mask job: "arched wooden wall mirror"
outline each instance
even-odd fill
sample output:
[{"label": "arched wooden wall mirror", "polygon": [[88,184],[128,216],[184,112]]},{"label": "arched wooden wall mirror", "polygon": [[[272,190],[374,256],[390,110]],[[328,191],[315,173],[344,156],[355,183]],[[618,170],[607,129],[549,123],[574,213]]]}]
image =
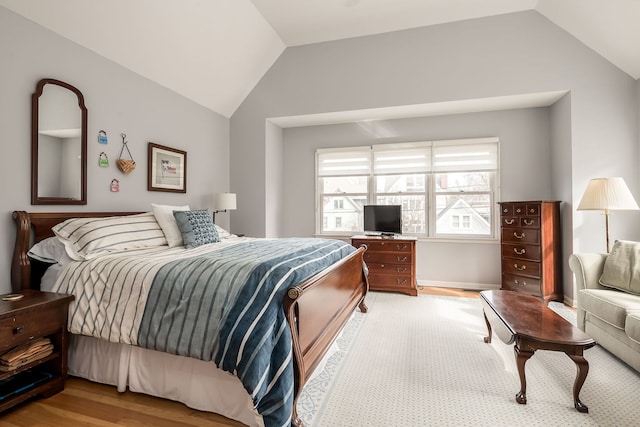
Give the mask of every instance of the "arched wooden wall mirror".
[{"label": "arched wooden wall mirror", "polygon": [[53,79],[42,79],[38,83],[35,91],[32,96],[32,113],[31,204],[36,205],[53,204],[76,205],[86,204],[87,148],[87,111],[82,93],[72,85]]}]

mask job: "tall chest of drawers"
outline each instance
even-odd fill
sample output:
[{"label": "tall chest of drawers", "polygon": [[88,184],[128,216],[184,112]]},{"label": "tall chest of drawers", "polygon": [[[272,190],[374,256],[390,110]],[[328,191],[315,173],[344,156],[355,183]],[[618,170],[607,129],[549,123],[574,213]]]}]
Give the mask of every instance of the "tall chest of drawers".
[{"label": "tall chest of drawers", "polygon": [[416,272],[416,238],[407,236],[391,238],[361,235],[351,237],[352,245],[357,248],[363,245],[368,246],[363,258],[369,271],[368,277],[369,287],[372,290],[400,292],[417,297]]},{"label": "tall chest of drawers", "polygon": [[501,253],[502,289],[518,291],[538,297],[546,304],[551,300],[562,301],[560,216],[559,201],[516,201],[499,203],[501,212]]}]

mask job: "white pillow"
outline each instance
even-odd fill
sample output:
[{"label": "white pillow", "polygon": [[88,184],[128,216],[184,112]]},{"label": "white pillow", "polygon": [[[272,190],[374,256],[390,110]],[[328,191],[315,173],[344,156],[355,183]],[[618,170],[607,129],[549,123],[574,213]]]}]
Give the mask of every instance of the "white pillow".
[{"label": "white pillow", "polygon": [[65,244],[56,236],[44,239],[33,246],[28,252],[28,256],[32,258],[43,262],[52,264],[57,263],[66,255]]},{"label": "white pillow", "polygon": [[230,232],[229,232],[223,228],[216,224],[215,223],[215,227],[218,233],[219,240],[220,239],[224,239],[228,238],[232,236]]},{"label": "white pillow", "polygon": [[93,218],[73,218],[56,225],[52,229],[56,235],[62,240],[69,255],[73,260],[90,259],[108,252],[167,245],[167,241],[163,232],[153,214],[149,212],[144,214]]},{"label": "white pillow", "polygon": [[188,205],[180,206],[162,205],[152,204],[152,210],[155,217],[165,235],[169,247],[183,246],[183,241],[182,236],[172,211],[187,211],[191,209]]}]

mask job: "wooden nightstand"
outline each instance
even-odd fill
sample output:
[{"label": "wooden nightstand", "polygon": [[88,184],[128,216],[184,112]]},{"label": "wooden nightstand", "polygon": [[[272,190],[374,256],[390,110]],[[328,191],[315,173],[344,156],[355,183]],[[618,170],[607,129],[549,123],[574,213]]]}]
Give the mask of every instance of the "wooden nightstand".
[{"label": "wooden nightstand", "polygon": [[53,345],[53,352],[49,355],[22,365],[10,371],[0,370],[0,412],[35,396],[48,397],[63,390],[67,374],[67,361],[68,339],[67,325],[68,305],[75,298],[69,295],[29,290],[22,290],[23,298],[16,301],[0,301],[0,355],[4,354],[17,346],[32,342],[40,338],[48,338]]}]

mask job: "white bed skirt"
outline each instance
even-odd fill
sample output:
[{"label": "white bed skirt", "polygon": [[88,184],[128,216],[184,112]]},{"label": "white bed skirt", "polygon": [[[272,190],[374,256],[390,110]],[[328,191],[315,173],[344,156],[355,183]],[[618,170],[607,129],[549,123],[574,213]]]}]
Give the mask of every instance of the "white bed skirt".
[{"label": "white bed skirt", "polygon": [[164,353],[124,344],[113,343],[95,338],[70,334],[68,374],[96,382],[116,386],[119,392],[123,392],[128,388],[132,391],[181,402],[194,409],[217,413],[250,426],[264,427],[262,418],[254,408],[251,399],[238,378],[216,367],[213,362],[207,362],[191,358]]}]

